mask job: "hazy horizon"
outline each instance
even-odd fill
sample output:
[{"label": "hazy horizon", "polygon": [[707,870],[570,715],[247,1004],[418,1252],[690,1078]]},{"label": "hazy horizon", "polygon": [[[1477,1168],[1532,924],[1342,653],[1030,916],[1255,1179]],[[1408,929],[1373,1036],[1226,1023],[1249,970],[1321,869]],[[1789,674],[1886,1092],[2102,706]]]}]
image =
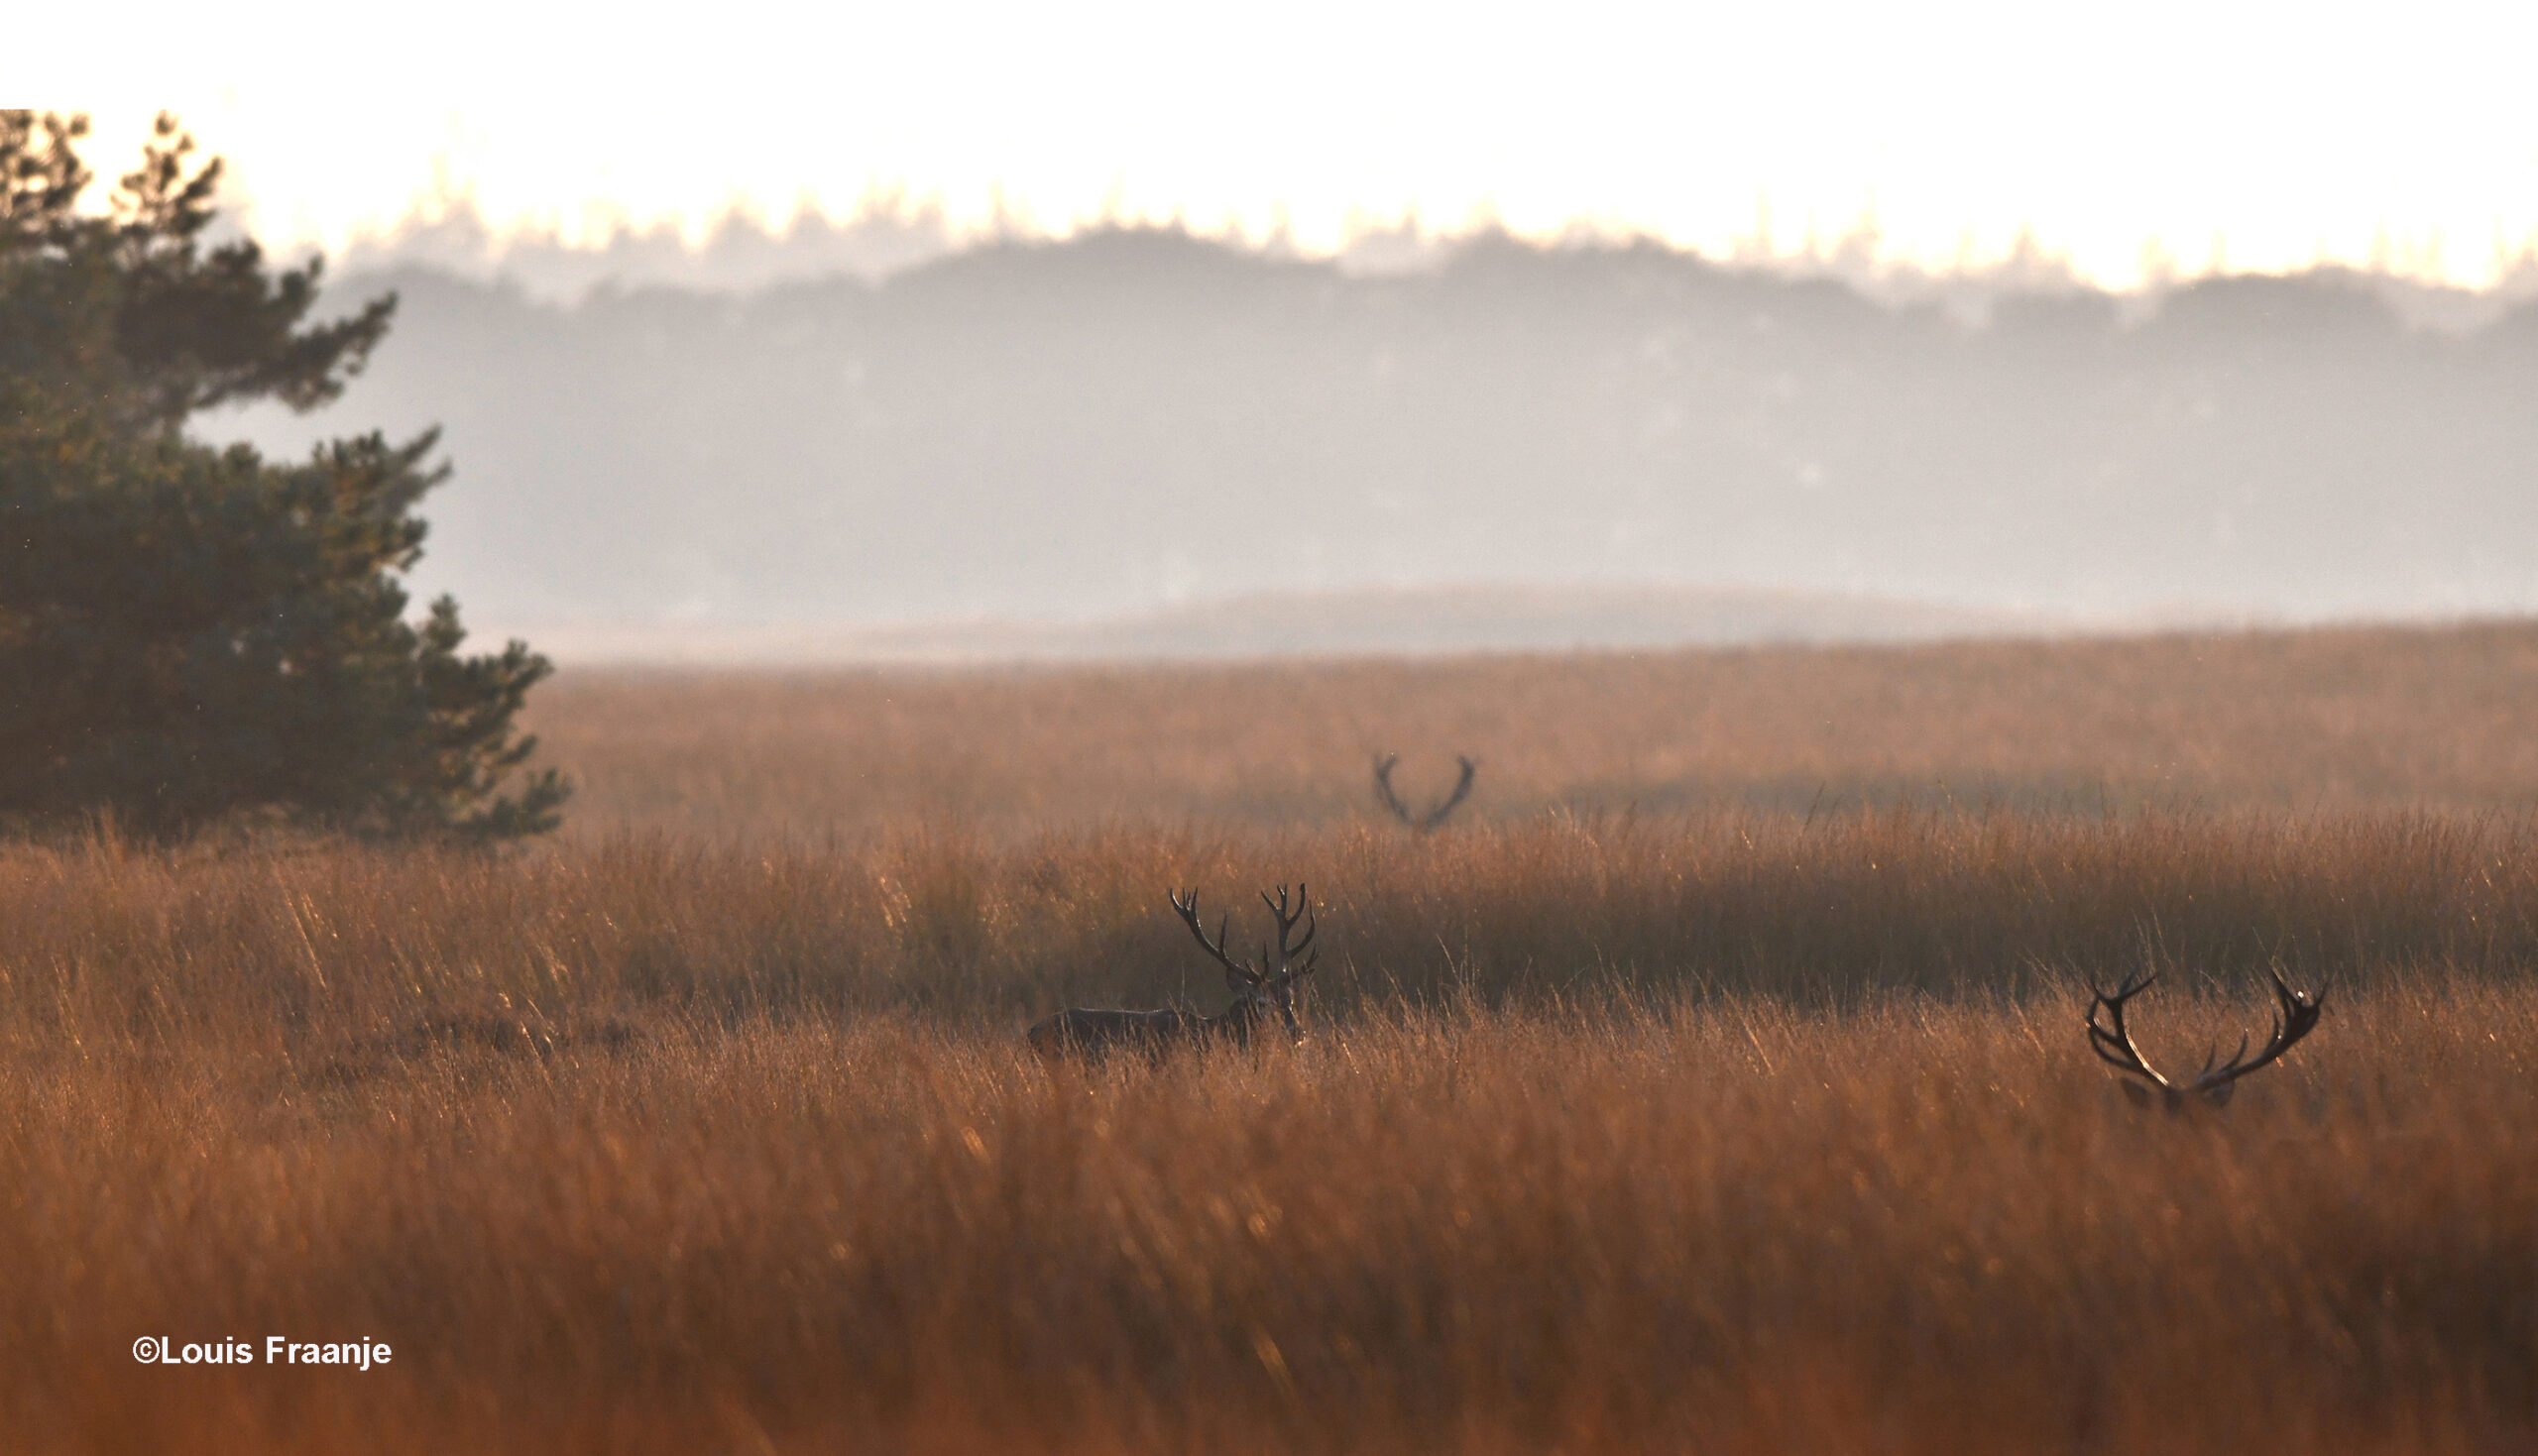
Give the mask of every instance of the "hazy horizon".
[{"label": "hazy horizon", "polygon": [[[2538,424],[2523,407],[2538,361],[2538,304],[2516,289],[2479,293],[2348,271],[2207,278],[2126,296],[2039,267],[1846,280],[1840,260],[1716,260],[1647,242],[1536,246],[1498,233],[1436,241],[1412,264],[1368,268],[1152,228],[972,244],[860,274],[840,265],[840,238],[737,231],[723,245],[767,282],[722,289],[637,281],[529,288],[500,256],[462,277],[449,234],[423,235],[425,265],[372,252],[334,278],[328,308],[395,286],[404,299],[396,331],[339,406],[302,418],[268,408],[203,421],[288,454],[348,429],[443,427],[456,478],[424,504],[434,528],[416,586],[453,592],[489,632],[572,626],[594,640],[650,621],[702,640],[872,641],[871,629],[993,623],[1046,646],[1050,627],[1101,625],[1094,639],[1153,642],[1153,617],[1233,599],[1403,592],[1398,632],[1323,631],[1371,650],[1467,637],[1422,596],[1449,587],[1653,593],[1643,611],[1554,612],[1496,645],[1543,645],[1560,621],[1601,621],[1578,646],[1720,640],[1713,617],[1666,594],[1778,594],[1773,638],[1860,638],[1863,604],[1896,603],[2013,632],[2200,622],[2417,619],[2538,611],[2538,560],[2516,544],[2538,529]],[[659,241],[631,237],[616,258],[658,263]]]},{"label": "hazy horizon", "polygon": [[[2139,321],[2168,292],[2216,278],[2349,272],[2365,278],[2413,325],[2456,331],[2486,324],[2517,301],[2538,295],[2538,236],[2517,251],[2498,252],[2486,276],[2471,283],[2438,275],[2428,255],[2386,240],[2362,261],[2320,257],[2281,269],[2237,269],[2207,258],[2196,267],[2171,258],[2157,271],[2114,285],[2093,280],[2030,233],[2018,235],[1997,255],[1966,249],[1944,260],[1902,257],[1885,250],[1872,218],[1852,218],[1841,228],[1779,239],[1759,229],[1707,250],[1586,215],[1530,235],[1489,217],[1442,225],[1410,210],[1396,216],[1359,215],[1329,246],[1308,249],[1289,236],[1164,220],[1095,217],[1044,228],[1014,217],[983,227],[962,227],[935,201],[892,190],[866,195],[844,215],[805,210],[780,219],[735,204],[696,218],[616,219],[605,232],[576,239],[549,223],[501,224],[468,195],[417,199],[397,218],[356,231],[324,261],[338,277],[422,268],[520,288],[541,301],[574,304],[594,288],[624,291],[652,287],[739,293],[849,275],[868,284],[976,248],[1058,244],[1117,232],[1162,232],[1272,259],[1329,264],[1353,277],[1433,272],[1474,242],[1511,242],[1556,252],[1647,246],[1719,265],[1841,281],[1884,303],[1937,302],[1979,322],[1992,297],[2011,292],[2098,292],[2125,300],[2128,321]],[[253,235],[233,219],[230,234]]]},{"label": "hazy horizon", "polygon": [[2377,18],[2267,4],[1728,6],[1592,3],[1516,19],[1409,1],[1197,10],[1136,0],[821,9],[740,0],[703,27],[647,27],[537,0],[307,18],[276,7],[222,20],[145,0],[111,19],[158,42],[137,59],[86,12],[43,11],[18,33],[53,90],[97,118],[89,156],[109,182],[163,106],[227,162],[224,227],[287,257],[329,256],[327,310],[394,286],[405,301],[387,343],[338,407],[303,419],[265,409],[198,422],[289,454],[326,435],[440,426],[454,479],[432,497],[418,594],[453,591],[480,628],[784,632],[822,641],[949,627],[1126,640],[1223,602],[1281,602],[1351,642],[1394,602],[1400,642],[1447,641],[1485,619],[1527,643],[1589,622],[1615,642],[1711,631],[1759,593],[1777,632],[1867,632],[1878,615],[2010,625],[2410,619],[2538,613],[2538,114],[2522,102],[2538,10],[2453,2]]}]

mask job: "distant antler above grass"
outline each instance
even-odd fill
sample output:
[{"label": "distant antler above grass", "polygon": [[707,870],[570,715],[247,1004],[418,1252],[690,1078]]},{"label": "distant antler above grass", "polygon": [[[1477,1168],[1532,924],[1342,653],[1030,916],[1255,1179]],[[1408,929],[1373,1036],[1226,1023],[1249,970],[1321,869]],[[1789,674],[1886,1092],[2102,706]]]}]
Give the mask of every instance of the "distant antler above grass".
[{"label": "distant antler above grass", "polygon": [[1447,797],[1427,811],[1416,813],[1399,798],[1391,782],[1391,775],[1400,758],[1398,754],[1382,754],[1374,762],[1374,786],[1379,802],[1402,823],[1421,833],[1430,833],[1441,827],[1469,795],[1475,782],[1477,765],[1472,758],[1458,755],[1459,775],[1456,785]]}]

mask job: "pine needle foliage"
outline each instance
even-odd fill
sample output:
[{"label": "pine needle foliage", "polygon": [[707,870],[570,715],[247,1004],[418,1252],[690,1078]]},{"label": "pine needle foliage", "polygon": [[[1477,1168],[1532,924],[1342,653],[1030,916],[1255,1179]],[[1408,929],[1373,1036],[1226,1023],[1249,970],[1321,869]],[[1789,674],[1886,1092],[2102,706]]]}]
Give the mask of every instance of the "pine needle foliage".
[{"label": "pine needle foliage", "polygon": [[335,321],[310,325],[322,264],[275,270],[251,239],[206,245],[221,170],[168,115],[101,211],[80,206],[94,179],[77,153],[85,118],[0,111],[0,827],[41,830],[106,814],[128,831],[166,840],[243,818],[368,835],[508,839],[554,829],[569,789],[552,769],[519,773],[536,740],[513,732],[513,719],[550,664],[517,640],[495,654],[466,656],[456,603],[443,597],[415,623],[399,578],[418,559],[426,530],[413,508],[448,472],[433,461],[436,431],[398,444],[375,432],[327,443],[296,465],[267,461],[245,444],[216,449],[183,433],[188,419],[210,407],[269,398],[303,411],[335,399],[385,333],[397,300],[388,294]]}]

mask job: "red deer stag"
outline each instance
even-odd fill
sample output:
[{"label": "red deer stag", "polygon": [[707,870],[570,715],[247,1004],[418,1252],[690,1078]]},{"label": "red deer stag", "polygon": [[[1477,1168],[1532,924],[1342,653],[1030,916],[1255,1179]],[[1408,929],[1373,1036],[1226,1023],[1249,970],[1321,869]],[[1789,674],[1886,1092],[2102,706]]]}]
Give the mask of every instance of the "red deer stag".
[{"label": "red deer stag", "polygon": [[[1295,1013],[1296,983],[1315,972],[1320,952],[1306,955],[1318,929],[1306,886],[1298,883],[1293,901],[1283,884],[1274,900],[1264,891],[1261,896],[1276,921],[1278,935],[1275,964],[1265,970],[1229,956],[1226,947],[1229,916],[1221,917],[1216,938],[1211,942],[1200,919],[1197,890],[1167,897],[1198,943],[1222,968],[1235,1000],[1227,1010],[1213,1019],[1178,1009],[1141,1010],[1071,1008],[1047,1017],[1028,1030],[1028,1045],[1046,1060],[1078,1055],[1098,1060],[1115,1048],[1131,1049],[1156,1058],[1176,1047],[1208,1045],[1219,1038],[1246,1045],[1258,1025],[1274,1015],[1297,1044],[1305,1039]],[[1304,925],[1303,939],[1289,943],[1299,923]]]},{"label": "red deer stag", "polygon": [[2191,1080],[2177,1083],[2150,1066],[2134,1042],[2125,1023],[2126,1003],[2157,981],[2156,972],[2127,980],[2112,994],[2094,990],[2087,1023],[2091,1048],[2100,1059],[2124,1073],[2143,1079],[2122,1081],[2123,1091],[2137,1105],[2149,1105],[2154,1098],[2170,1113],[2186,1108],[2199,1095],[2217,1107],[2229,1103],[2239,1079],[2274,1062],[2317,1026],[2326,997],[2293,990],[2276,970],[2267,970],[2279,1007],[2274,1027],[2265,1045],[2250,1060],[2245,1036],[2232,1058],[2215,1066],[2217,1047],[2208,1055],[2203,1067]]},{"label": "red deer stag", "polygon": [[1414,812],[1398,797],[1391,783],[1391,774],[1398,762],[1399,754],[1382,754],[1374,762],[1375,791],[1380,804],[1414,832],[1425,834],[1439,829],[1471,792],[1478,765],[1470,757],[1458,755],[1459,778],[1451,793],[1436,806],[1424,812]]}]

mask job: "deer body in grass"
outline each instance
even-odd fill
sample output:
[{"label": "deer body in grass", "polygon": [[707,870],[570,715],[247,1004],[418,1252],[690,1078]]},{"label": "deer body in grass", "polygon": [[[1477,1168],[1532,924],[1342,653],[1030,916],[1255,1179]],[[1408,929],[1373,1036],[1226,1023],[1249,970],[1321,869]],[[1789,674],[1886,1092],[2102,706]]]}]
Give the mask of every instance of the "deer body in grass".
[{"label": "deer body in grass", "polygon": [[[1219,965],[1235,998],[1229,1009],[1212,1018],[1178,1009],[1070,1008],[1047,1017],[1028,1030],[1028,1045],[1044,1059],[1081,1056],[1098,1060],[1114,1050],[1132,1050],[1154,1058],[1179,1047],[1205,1046],[1220,1041],[1247,1044],[1255,1031],[1274,1021],[1294,1043],[1305,1039],[1294,1009],[1298,983],[1315,971],[1320,952],[1310,950],[1318,928],[1305,885],[1298,883],[1293,900],[1282,884],[1274,900],[1265,892],[1260,896],[1276,922],[1277,944],[1274,961],[1264,945],[1261,965],[1231,957],[1227,950],[1229,916],[1221,917],[1214,941],[1209,939],[1199,912],[1197,890],[1168,896],[1178,916],[1208,954]],[[1302,939],[1293,939],[1301,923]]]},{"label": "deer body in grass", "polygon": [[2126,980],[2114,993],[2095,991],[2086,1024],[2092,1052],[2129,1077],[2121,1083],[2126,1096],[2137,1105],[2157,1104],[2170,1113],[2186,1110],[2199,1099],[2215,1108],[2229,1103],[2241,1078],[2275,1062],[2316,1027],[2326,998],[2291,988],[2277,970],[2267,970],[2278,1005],[2274,1026],[2265,1044],[2251,1059],[2248,1054],[2248,1039],[2244,1035],[2237,1051],[2227,1061],[2218,1061],[2217,1047],[2208,1055],[2202,1067],[2192,1078],[2172,1079],[2153,1068],[2134,1044],[2126,1023],[2127,1004],[2158,979],[2155,972]]}]

